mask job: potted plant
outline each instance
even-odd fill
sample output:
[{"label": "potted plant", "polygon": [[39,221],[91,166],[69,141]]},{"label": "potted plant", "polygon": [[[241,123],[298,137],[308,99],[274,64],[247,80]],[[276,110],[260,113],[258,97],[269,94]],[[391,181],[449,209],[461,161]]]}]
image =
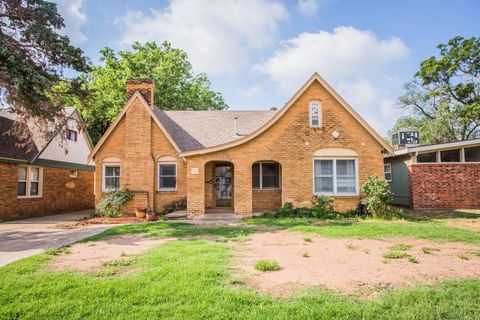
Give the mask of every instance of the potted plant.
[{"label": "potted plant", "polygon": [[154,221],[158,219],[158,218],[154,212],[148,212],[147,214],[146,212],[146,217],[147,221]]},{"label": "potted plant", "polygon": [[146,210],[148,209],[144,208],[135,208],[135,214],[137,218],[145,218],[146,214]]}]

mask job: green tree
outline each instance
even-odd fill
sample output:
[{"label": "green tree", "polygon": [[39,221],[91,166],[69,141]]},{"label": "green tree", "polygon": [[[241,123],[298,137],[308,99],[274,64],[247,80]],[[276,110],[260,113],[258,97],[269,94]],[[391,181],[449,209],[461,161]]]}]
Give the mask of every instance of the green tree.
[{"label": "green tree", "polygon": [[92,100],[89,106],[81,108],[81,111],[92,139],[96,142],[106,130],[125,105],[126,97],[125,83],[128,78],[149,78],[155,81],[155,105],[164,110],[184,110],[188,108],[196,110],[223,109],[227,107],[221,95],[211,90],[209,80],[205,74],[194,75],[187,55],[184,51],[172,47],[167,41],[159,45],[153,42],[142,44],[135,42],[131,51],[120,51],[116,54],[111,48],[106,48],[101,51],[101,59],[102,65],[93,66],[91,72],[85,76],[88,83],[88,88],[92,95]]},{"label": "green tree", "polygon": [[414,79],[405,85],[406,93],[399,98],[400,105],[411,112],[410,116],[399,119],[392,130],[398,131],[402,129],[416,129],[420,131],[421,144],[438,143],[459,140],[465,140],[480,137],[480,38],[465,39],[461,37],[455,37],[446,44],[441,44],[437,47],[439,51],[439,57],[432,56],[420,64],[420,69],[415,75]]},{"label": "green tree", "polygon": [[[89,72],[88,63],[81,50],[71,45],[68,37],[62,36],[57,33],[64,25],[63,18],[58,14],[56,4],[40,0],[1,0],[0,5],[0,87],[1,103],[8,105],[25,121],[33,117],[38,124],[46,124],[54,119],[56,124],[62,127],[65,120],[62,103],[67,97],[85,96],[86,92],[82,88],[82,84],[79,78],[68,80],[63,76],[63,70],[68,69],[79,72]],[[54,90],[61,81],[67,81],[68,83],[64,90]],[[47,125],[43,127],[47,132]]]}]

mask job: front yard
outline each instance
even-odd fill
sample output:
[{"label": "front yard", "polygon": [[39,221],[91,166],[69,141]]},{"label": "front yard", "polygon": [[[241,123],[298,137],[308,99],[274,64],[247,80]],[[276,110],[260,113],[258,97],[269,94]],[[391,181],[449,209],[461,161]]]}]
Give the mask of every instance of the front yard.
[{"label": "front yard", "polygon": [[[116,227],[65,250],[54,250],[0,268],[0,319],[273,319],[383,319],[390,318],[413,319],[480,319],[478,304],[480,300],[480,234],[477,229],[479,211],[430,214],[407,211],[408,219],[395,221],[355,220],[330,221],[310,219],[285,219],[263,218],[250,219],[234,226],[218,226],[160,222]],[[263,259],[278,261],[281,270],[262,272],[254,269],[255,263]]]}]

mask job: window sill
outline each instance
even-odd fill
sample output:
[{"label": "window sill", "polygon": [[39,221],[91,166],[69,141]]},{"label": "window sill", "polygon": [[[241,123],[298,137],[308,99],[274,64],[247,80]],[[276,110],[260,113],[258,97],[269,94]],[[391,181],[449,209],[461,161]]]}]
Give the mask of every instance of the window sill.
[{"label": "window sill", "polygon": [[17,196],[17,199],[35,199],[42,198],[42,195],[37,195],[33,196]]},{"label": "window sill", "polygon": [[332,194],[322,193],[320,194],[313,194],[317,196],[322,196],[320,195],[336,198],[358,198],[361,196],[358,194]]},{"label": "window sill", "polygon": [[277,191],[281,191],[281,188],[265,188],[261,189],[257,188],[253,188],[253,191],[256,192],[269,191],[273,192]]},{"label": "window sill", "polygon": [[177,191],[176,187],[175,189],[157,189],[157,193],[162,192],[175,192]]}]

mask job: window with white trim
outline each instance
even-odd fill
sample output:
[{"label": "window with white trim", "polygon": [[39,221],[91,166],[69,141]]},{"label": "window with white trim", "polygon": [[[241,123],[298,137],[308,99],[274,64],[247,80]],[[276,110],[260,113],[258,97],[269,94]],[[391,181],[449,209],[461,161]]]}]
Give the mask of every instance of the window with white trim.
[{"label": "window with white trim", "polygon": [[17,196],[22,197],[40,197],[42,194],[42,172],[41,168],[35,167],[18,167],[18,179]]},{"label": "window with white trim", "polygon": [[357,195],[358,193],[357,180],[358,182],[357,159],[314,159],[314,194],[337,195]]},{"label": "window with white trim", "polygon": [[384,177],[387,182],[391,182],[392,180],[392,170],[391,165],[390,163],[386,163],[385,165],[384,163]]},{"label": "window with white trim", "polygon": [[121,175],[121,169],[120,164],[104,164],[103,167],[103,191],[109,191],[118,190],[120,189]]},{"label": "window with white trim", "polygon": [[320,102],[316,101],[311,101],[310,104],[309,108],[310,110],[310,126],[313,127],[321,127],[322,123],[321,122],[321,109]]},{"label": "window with white trim", "polygon": [[275,162],[258,162],[253,164],[252,169],[252,185],[253,189],[280,189],[280,164]]},{"label": "window with white trim", "polygon": [[72,130],[68,129],[67,134],[67,139],[73,141],[77,141],[77,131]]},{"label": "window with white trim", "polygon": [[175,191],[176,189],[176,174],[177,176],[176,167],[176,163],[159,163],[158,166],[158,190],[161,191]]}]

